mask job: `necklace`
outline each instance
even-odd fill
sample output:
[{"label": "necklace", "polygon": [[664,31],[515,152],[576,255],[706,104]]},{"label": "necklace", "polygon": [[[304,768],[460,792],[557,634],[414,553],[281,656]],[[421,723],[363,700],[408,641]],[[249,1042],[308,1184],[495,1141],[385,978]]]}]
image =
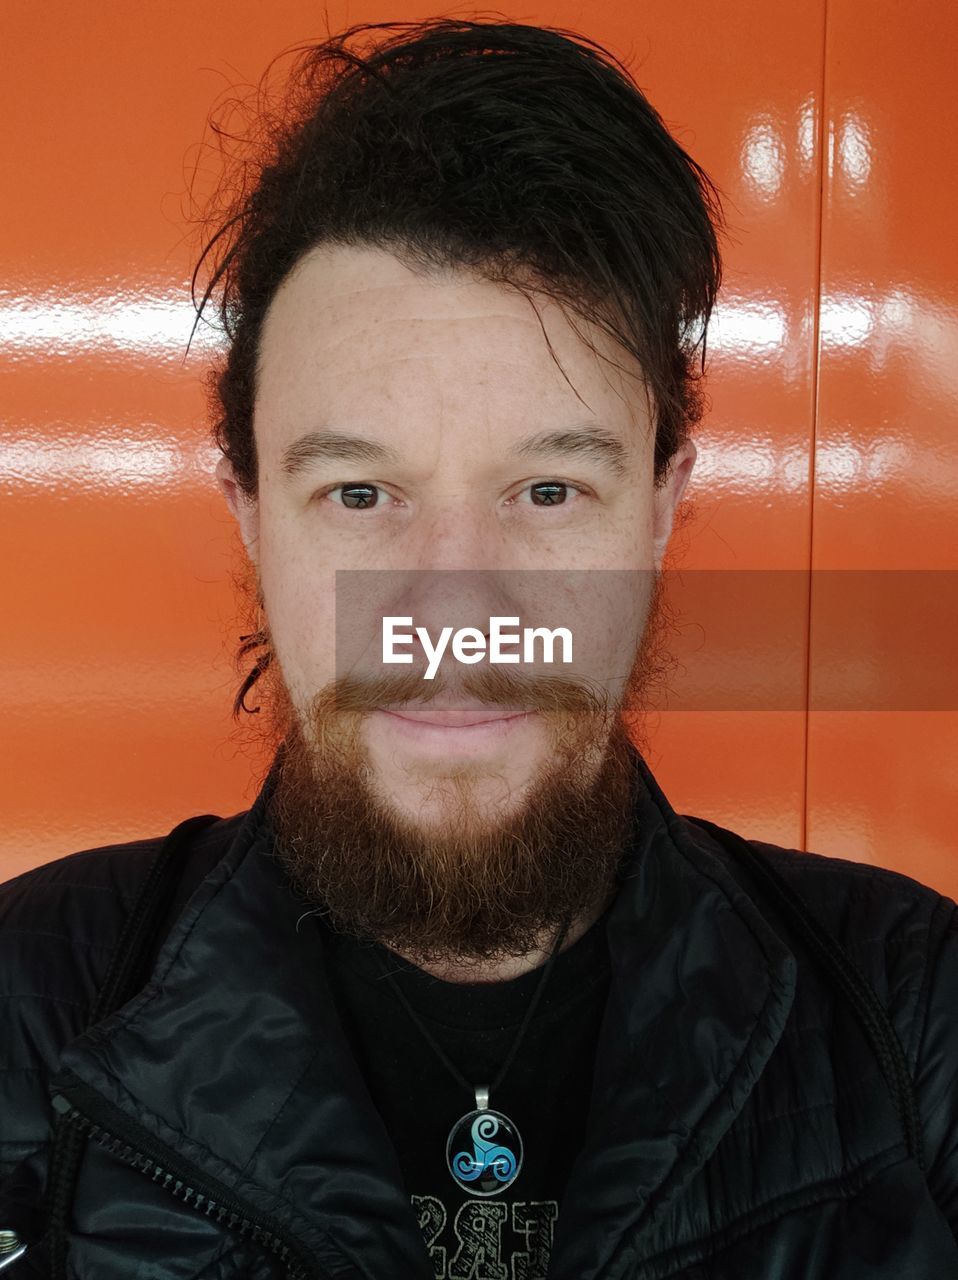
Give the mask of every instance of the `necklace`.
[{"label": "necklace", "polygon": [[571,916],[566,916],[507,1058],[492,1085],[472,1085],[454,1065],[416,1014],[406,996],[389,971],[383,955],[379,953],[380,965],[393,990],[430,1046],[459,1083],[475,1097],[476,1108],[461,1116],[450,1128],[446,1146],[446,1163],[452,1178],[460,1188],[476,1196],[487,1197],[499,1193],[514,1182],[522,1168],[523,1148],[520,1134],[514,1122],[503,1113],[489,1108],[490,1093],[497,1090],[513,1061],[544,990],[546,983],[569,927]]}]

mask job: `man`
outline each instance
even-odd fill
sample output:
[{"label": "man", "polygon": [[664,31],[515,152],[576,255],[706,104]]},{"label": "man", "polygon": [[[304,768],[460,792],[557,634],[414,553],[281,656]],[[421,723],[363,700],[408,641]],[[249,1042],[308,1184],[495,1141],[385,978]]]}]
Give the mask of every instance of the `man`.
[{"label": "man", "polygon": [[[668,1276],[797,1280],[958,1276],[958,907],[948,898],[893,872],[748,841],[673,812],[635,745],[649,691],[666,668],[660,568],[696,453],[695,320],[707,322],[719,284],[718,196],[620,67],[589,42],[533,26],[438,20],[384,34],[362,51],[353,32],[306,52],[272,152],[211,247],[209,298],[219,289],[230,345],[216,382],[219,485],[239,525],[258,622],[241,649],[256,660],[236,703],[259,716],[276,753],[251,810],[176,828],[180,878],[145,958],[132,947],[159,885],[156,838],[75,854],[13,880],[0,893],[5,1001],[0,1216],[10,1275],[123,1277],[606,1280]],[[799,891],[822,936],[786,903]],[[756,850],[780,879],[752,870]]]}]

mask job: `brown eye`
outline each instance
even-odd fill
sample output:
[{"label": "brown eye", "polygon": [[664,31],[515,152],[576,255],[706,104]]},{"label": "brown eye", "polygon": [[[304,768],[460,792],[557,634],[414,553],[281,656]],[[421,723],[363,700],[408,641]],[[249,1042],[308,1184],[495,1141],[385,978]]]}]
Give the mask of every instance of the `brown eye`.
[{"label": "brown eye", "polygon": [[568,486],[560,482],[543,482],[531,486],[532,501],[534,505],[550,506],[564,503],[567,495]]},{"label": "brown eye", "polygon": [[354,509],[363,509],[375,506],[378,500],[378,490],[375,486],[363,484],[356,484],[345,486],[339,486],[342,497],[342,505]]}]

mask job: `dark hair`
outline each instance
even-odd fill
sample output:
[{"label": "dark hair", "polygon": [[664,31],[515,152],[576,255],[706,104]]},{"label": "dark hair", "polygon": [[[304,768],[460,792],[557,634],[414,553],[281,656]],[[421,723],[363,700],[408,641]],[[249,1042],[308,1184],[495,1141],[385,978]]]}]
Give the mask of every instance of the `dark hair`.
[{"label": "dark hair", "polygon": [[268,149],[251,167],[201,255],[192,284],[208,273],[198,312],[217,294],[229,346],[224,363],[210,375],[214,436],[249,497],[258,490],[253,421],[258,344],[266,311],[283,279],[307,251],[322,243],[381,246],[420,268],[454,266],[530,293],[535,289],[564,304],[569,314],[595,322],[637,359],[655,404],[655,481],[661,482],[673,455],[705,408],[694,363],[701,342],[701,375],[705,373],[706,330],[722,275],[715,227],[722,225],[721,199],[711,180],[677,143],[620,61],[593,41],[565,30],[523,24],[438,18],[419,23],[358,24],[320,43],[300,48],[281,111],[260,127]]}]

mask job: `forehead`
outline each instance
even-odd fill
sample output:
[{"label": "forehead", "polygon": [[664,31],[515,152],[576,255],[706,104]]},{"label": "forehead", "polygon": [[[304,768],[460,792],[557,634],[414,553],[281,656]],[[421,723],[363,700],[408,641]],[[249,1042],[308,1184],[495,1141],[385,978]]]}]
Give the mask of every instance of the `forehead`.
[{"label": "forehead", "polygon": [[590,411],[607,423],[612,415],[622,427],[648,422],[647,403],[637,364],[596,327],[570,315],[546,295],[534,294],[535,306],[515,288],[478,278],[461,269],[413,269],[387,250],[365,246],[323,246],[305,255],[281,285],[268,311],[261,336],[257,373],[257,425],[285,435],[284,423],[294,418],[296,427],[322,402],[323,418],[362,407],[372,412],[415,408],[426,415],[491,413],[528,420],[530,405],[549,418],[573,412],[578,420]]}]

